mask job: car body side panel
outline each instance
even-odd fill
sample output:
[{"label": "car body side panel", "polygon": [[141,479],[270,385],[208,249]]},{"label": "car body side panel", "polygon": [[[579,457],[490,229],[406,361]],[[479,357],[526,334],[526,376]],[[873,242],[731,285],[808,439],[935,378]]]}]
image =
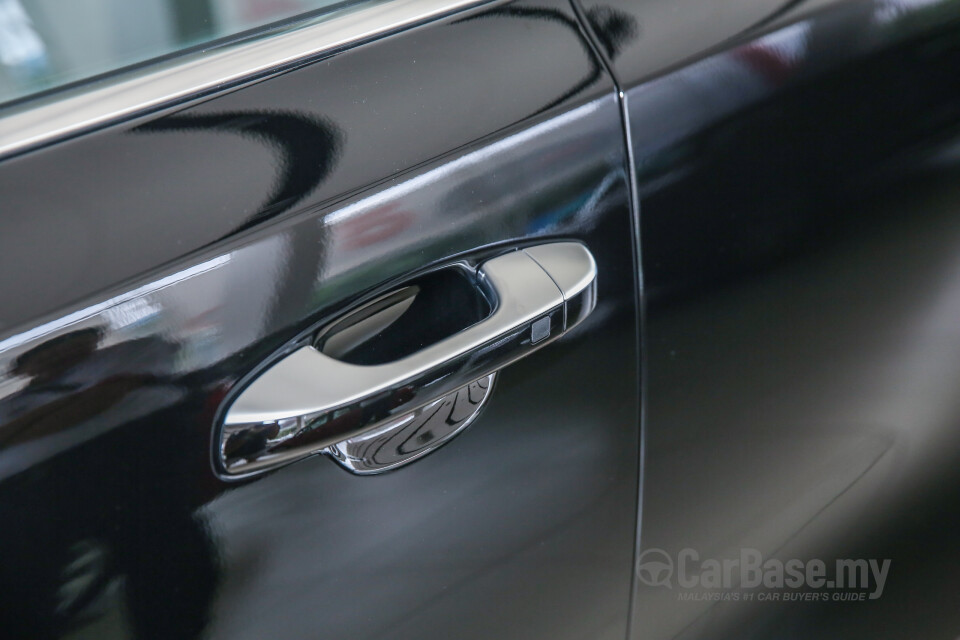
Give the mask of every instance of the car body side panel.
[{"label": "car body side panel", "polygon": [[797,4],[796,0],[730,0],[722,3],[691,0],[584,0],[578,3],[583,10],[583,17],[594,33],[597,46],[609,62],[616,77],[628,86],[660,76],[702,57],[711,51],[722,50],[729,42],[774,19],[790,7]]},{"label": "car body side panel", "polygon": [[[200,104],[124,124],[0,163],[0,180],[12,206],[2,218],[6,271],[20,276],[2,280],[6,318],[0,346],[0,548],[0,628],[4,637],[191,638],[623,638],[627,628],[637,503],[638,379],[636,273],[622,129],[616,93],[583,38],[566,1],[497,6],[407,31]],[[353,477],[324,457],[309,458],[252,481],[225,483],[213,473],[211,440],[218,409],[240,380],[290,341],[373,290],[424,267],[550,238],[581,240],[598,259],[598,305],[590,317],[563,339],[501,372],[483,414],[449,445],[407,467],[376,477]]]},{"label": "car body side panel", "polygon": [[[603,82],[601,65],[592,57],[567,4],[475,10],[445,20],[446,28],[429,25],[328,56],[306,66],[239,90],[142,118],[1,162],[0,180],[4,214],[0,220],[0,253],[5,271],[20,275],[0,279],[0,296],[8,301],[0,312],[0,334],[5,335],[81,301],[266,220],[326,205],[552,109],[591,96]],[[41,260],[32,247],[45,246]]]},{"label": "car body side panel", "polygon": [[[960,562],[957,552],[960,443],[960,291],[957,278],[960,252],[960,146],[960,4],[952,2],[854,1],[801,3],[774,9],[753,28],[714,38],[710,9],[689,6],[665,17],[658,3],[626,2],[609,4],[638,25],[635,44],[624,49],[612,64],[626,97],[640,209],[645,305],[645,451],[641,550],[661,550],[675,562],[684,548],[704,559],[739,560],[742,550],[756,550],[768,559],[834,562],[842,558],[892,561],[884,589],[854,590],[879,597],[862,602],[760,601],[761,592],[831,598],[844,590],[764,588],[688,588],[656,586],[639,579],[632,635],[638,638],[955,638],[960,624],[953,575]],[[685,51],[651,69],[651,57],[629,57],[649,42],[672,40]],[[705,575],[708,565],[693,564],[687,579]],[[602,13],[605,3],[585,2],[585,12]]]}]

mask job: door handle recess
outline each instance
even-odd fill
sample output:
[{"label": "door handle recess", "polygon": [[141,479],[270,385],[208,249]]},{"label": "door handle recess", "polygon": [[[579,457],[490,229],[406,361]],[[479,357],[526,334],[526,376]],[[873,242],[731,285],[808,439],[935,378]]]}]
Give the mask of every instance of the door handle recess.
[{"label": "door handle recess", "polygon": [[490,395],[496,371],[551,342],[583,320],[596,305],[596,264],[588,248],[576,242],[558,242],[516,250],[486,261],[476,270],[475,282],[492,305],[492,312],[483,320],[410,355],[385,363],[372,365],[347,363],[313,346],[302,346],[265,370],[230,403],[220,426],[216,456],[224,476],[244,477],[317,453],[326,453],[352,472],[364,475],[386,471],[423,456],[459,433],[473,420]]}]

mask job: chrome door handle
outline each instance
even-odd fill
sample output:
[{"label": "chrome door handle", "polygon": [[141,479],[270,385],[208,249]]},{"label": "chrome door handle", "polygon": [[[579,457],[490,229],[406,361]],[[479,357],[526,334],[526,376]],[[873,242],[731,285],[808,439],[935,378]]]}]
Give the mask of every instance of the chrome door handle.
[{"label": "chrome door handle", "polygon": [[[374,473],[390,469],[422,456],[460,431],[473,419],[492,389],[494,372],[550,342],[585,318],[596,305],[596,264],[588,249],[579,243],[560,242],[513,251],[485,262],[477,271],[477,283],[492,301],[493,311],[486,319],[415,353],[385,364],[365,365],[346,363],[312,346],[301,347],[263,372],[237,396],[225,413],[219,439],[219,462],[225,475],[244,477],[319,452],[326,452],[354,473]],[[446,403],[451,413],[439,435],[436,428],[423,429],[433,415],[424,410]],[[430,436],[423,446],[411,446],[410,438],[423,440],[424,433]],[[401,435],[419,423],[420,434]]]}]

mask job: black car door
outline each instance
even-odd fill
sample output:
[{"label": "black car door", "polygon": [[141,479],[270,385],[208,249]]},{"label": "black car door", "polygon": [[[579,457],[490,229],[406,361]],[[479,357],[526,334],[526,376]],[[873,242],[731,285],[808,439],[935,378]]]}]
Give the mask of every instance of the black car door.
[{"label": "black car door", "polygon": [[[637,268],[624,137],[616,88],[567,1],[525,1],[479,6],[400,0],[343,5],[146,62],[9,99],[0,116],[0,360],[0,636],[30,638],[623,638],[627,631],[637,508],[639,417]],[[350,362],[313,385],[323,392],[347,381],[346,372],[417,362],[530,302],[507,295],[530,278],[550,290],[552,310],[461,352],[455,369],[418,369],[416,384],[383,382],[376,395],[319,417],[263,418],[258,430],[236,427],[241,397],[294,352]],[[562,243],[593,265],[586,297],[573,299],[541,249]],[[189,37],[208,37],[215,5],[170,2],[177,24]],[[359,429],[392,419],[420,421],[416,430],[372,446]],[[23,5],[52,57],[59,42],[43,28],[41,5]],[[408,307],[358,338],[359,327],[401,298]],[[458,435],[431,455],[418,457],[451,434]]]},{"label": "black car door", "polygon": [[956,584],[960,442],[960,322],[957,125],[960,121],[959,3],[879,0],[721,3],[587,0],[584,13],[600,34],[620,24],[606,50],[628,114],[639,205],[645,311],[644,490],[634,631],[639,638],[956,638],[960,624]]}]

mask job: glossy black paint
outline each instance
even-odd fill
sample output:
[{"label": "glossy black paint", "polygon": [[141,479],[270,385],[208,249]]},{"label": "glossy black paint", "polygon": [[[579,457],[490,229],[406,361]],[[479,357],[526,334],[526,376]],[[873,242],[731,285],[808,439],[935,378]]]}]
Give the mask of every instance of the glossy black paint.
[{"label": "glossy black paint", "polygon": [[[414,29],[188,108],[125,124],[0,163],[5,212],[1,220],[5,277],[0,389],[0,633],[3,637],[276,638],[624,637],[628,618],[637,497],[638,397],[634,247],[617,95],[564,2],[518,2]],[[353,477],[325,458],[310,458],[250,482],[225,484],[213,473],[211,437],[221,403],[236,383],[309,327],[412,272],[468,254],[554,237],[582,240],[598,256],[599,306],[571,335],[503,371],[483,415],[455,441],[408,467],[377,477]]]},{"label": "glossy black paint", "polygon": [[[328,205],[516,124],[580,101],[604,85],[599,62],[592,56],[567,4],[508,5],[448,18],[446,30],[427,27],[351,49],[271,79],[161,117],[146,118],[3,162],[0,189],[4,196],[4,215],[0,220],[0,252],[5,270],[23,277],[0,279],[0,296],[10,301],[0,312],[0,329],[6,335],[64,308],[263,221],[293,212]],[[33,246],[46,246],[44,261],[37,262]],[[531,59],[523,65],[515,61],[524,55]]]},{"label": "glossy black paint", "polygon": [[[745,10],[680,8],[667,17],[665,3],[612,3],[638,26],[636,39],[612,63],[625,94],[639,200],[645,301],[645,451],[641,550],[662,549],[674,558],[685,547],[705,558],[737,559],[741,549],[756,549],[769,559],[875,558],[893,561],[881,598],[864,602],[774,602],[742,597],[751,589],[719,591],[740,597],[735,601],[714,601],[695,590],[649,586],[638,580],[633,638],[956,638],[960,624],[956,584],[960,442],[960,337],[958,143],[960,112],[960,3],[856,1],[795,3],[763,18],[764,2],[743,3]],[[738,33],[725,32],[733,22],[761,24]],[[608,6],[586,2],[585,13]]]},{"label": "glossy black paint", "polygon": [[[409,31],[174,113],[159,114],[0,164],[0,248],[3,294],[0,473],[2,635],[38,638],[73,630],[101,637],[344,637],[624,637],[626,625],[637,464],[634,278],[618,106],[626,106],[640,210],[645,305],[645,456],[641,550],[695,548],[702,556],[733,557],[744,546],[777,558],[891,558],[891,574],[881,599],[862,603],[714,602],[636,583],[631,638],[957,637],[958,432],[958,143],[960,9],[954,0],[919,4],[884,0],[711,2],[584,1],[579,9],[626,100],[621,105],[565,3],[514,3]],[[600,260],[601,305],[578,334],[505,371],[480,421],[442,451],[382,479],[354,478],[316,457],[230,491],[211,474],[209,434],[219,402],[237,380],[306,327],[390,280],[477,248],[545,237],[580,238]],[[64,596],[68,565],[99,583]],[[43,409],[17,422],[28,406]]]},{"label": "glossy black paint", "polygon": [[617,79],[628,87],[686,66],[709,51],[723,50],[733,41],[743,37],[773,20],[787,8],[799,4],[813,4],[794,0],[728,0],[724,2],[701,2],[697,0],[580,0],[577,5],[583,8],[583,18],[592,30],[599,48],[610,64]]}]

